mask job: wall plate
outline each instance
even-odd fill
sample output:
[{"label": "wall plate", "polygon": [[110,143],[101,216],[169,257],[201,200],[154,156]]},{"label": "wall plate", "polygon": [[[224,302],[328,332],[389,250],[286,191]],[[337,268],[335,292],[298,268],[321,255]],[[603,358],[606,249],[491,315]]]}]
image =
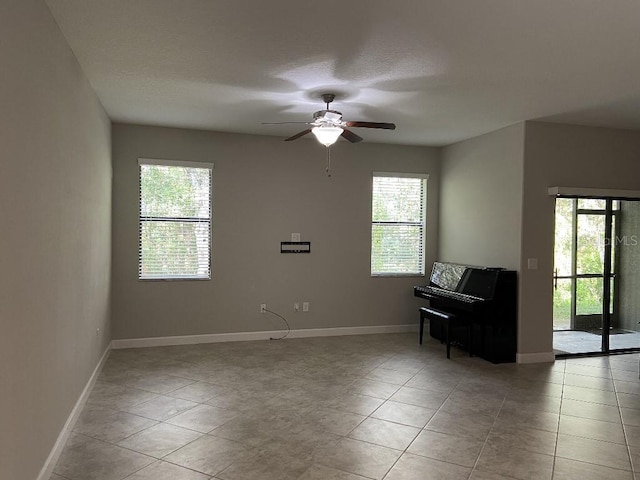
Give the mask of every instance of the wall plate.
[{"label": "wall plate", "polygon": [[281,253],[310,253],[310,242],[306,241],[307,242],[281,242]]}]

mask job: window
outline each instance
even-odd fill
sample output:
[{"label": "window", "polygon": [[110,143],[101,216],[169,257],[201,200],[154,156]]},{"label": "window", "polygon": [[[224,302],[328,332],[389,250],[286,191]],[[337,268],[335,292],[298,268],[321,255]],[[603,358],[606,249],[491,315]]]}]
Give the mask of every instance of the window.
[{"label": "window", "polygon": [[380,173],[374,172],[372,194],[372,227],[371,272],[372,276],[415,275],[424,275],[424,255],[425,247],[427,174]]},{"label": "window", "polygon": [[212,164],[161,160],[139,159],[139,250],[138,275],[139,279],[211,279],[211,220]]}]

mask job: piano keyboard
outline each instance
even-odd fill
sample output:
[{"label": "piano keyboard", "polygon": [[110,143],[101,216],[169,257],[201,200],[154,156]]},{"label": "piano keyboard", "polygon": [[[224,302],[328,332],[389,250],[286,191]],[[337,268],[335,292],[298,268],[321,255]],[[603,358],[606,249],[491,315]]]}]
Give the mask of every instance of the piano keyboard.
[{"label": "piano keyboard", "polygon": [[444,297],[461,301],[465,303],[473,303],[485,300],[482,298],[466,294],[451,291],[440,288],[428,286],[421,286],[419,287],[415,287],[416,290],[421,291],[425,293],[437,296]]}]

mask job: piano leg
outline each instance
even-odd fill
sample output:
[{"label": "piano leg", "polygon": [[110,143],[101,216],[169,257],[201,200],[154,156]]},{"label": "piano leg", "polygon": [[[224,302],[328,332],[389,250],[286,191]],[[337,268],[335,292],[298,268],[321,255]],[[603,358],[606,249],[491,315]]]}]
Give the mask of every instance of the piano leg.
[{"label": "piano leg", "polygon": [[450,346],[451,348],[449,326],[447,323],[444,333],[446,344],[446,353],[447,359],[450,359]]}]

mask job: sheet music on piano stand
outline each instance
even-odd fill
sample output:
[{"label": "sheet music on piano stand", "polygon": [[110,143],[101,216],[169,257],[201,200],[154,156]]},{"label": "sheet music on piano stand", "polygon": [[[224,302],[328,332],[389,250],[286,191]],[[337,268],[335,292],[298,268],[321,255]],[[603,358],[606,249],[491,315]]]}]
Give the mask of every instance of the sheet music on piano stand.
[{"label": "sheet music on piano stand", "polygon": [[436,285],[439,287],[452,291],[456,291],[460,282],[463,277],[464,273],[468,267],[463,265],[449,264],[438,262],[434,262],[430,279],[431,283]]}]

